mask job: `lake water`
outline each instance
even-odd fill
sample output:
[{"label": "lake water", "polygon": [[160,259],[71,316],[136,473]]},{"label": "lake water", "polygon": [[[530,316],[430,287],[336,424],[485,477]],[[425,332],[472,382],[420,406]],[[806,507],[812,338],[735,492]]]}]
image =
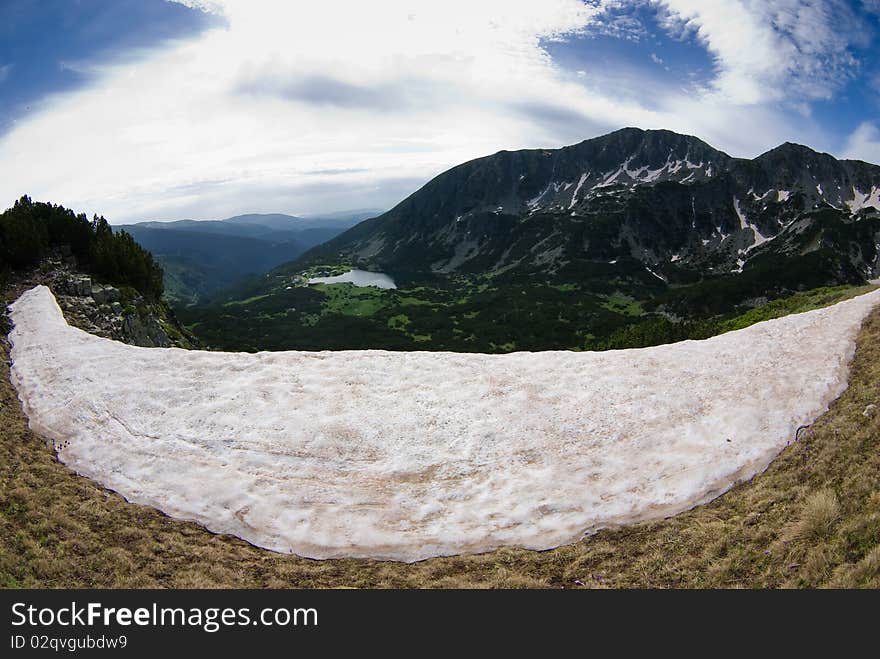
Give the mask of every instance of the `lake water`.
[{"label": "lake water", "polygon": [[393,279],[384,273],[372,272],[355,269],[339,276],[311,278],[307,283],[312,284],[323,283],[327,284],[342,283],[351,283],[356,286],[362,287],[373,286],[384,289],[397,289],[396,285]]}]

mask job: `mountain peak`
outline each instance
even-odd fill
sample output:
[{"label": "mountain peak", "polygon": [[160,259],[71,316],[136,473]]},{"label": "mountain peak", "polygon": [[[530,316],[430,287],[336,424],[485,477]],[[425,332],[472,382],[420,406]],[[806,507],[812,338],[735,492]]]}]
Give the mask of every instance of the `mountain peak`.
[{"label": "mountain peak", "polygon": [[712,272],[741,273],[745,262],[802,215],[824,204],[848,216],[864,208],[880,208],[880,167],[857,167],[790,141],[752,160],[733,158],[698,138],[669,131],[628,127],[560,149],[506,151],[464,163],[442,174],[388,212],[354,228],[320,248],[321,258],[343,254],[368,265],[400,271],[445,273],[507,267],[544,271],[584,262],[617,263],[617,258],[634,258],[657,272],[663,263],[674,263],[676,268],[711,268]]},{"label": "mountain peak", "polygon": [[762,159],[783,157],[804,158],[808,158],[813,159],[817,157],[834,160],[833,156],[827,153],[817,151],[808,146],[797,143],[787,141],[771,149],[758,156],[758,160]]}]

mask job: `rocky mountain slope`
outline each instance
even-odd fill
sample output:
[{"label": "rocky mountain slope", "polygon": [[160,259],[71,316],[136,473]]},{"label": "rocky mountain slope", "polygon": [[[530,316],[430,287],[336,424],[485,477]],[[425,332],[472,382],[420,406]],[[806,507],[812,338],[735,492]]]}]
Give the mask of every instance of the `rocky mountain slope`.
[{"label": "rocky mountain slope", "polygon": [[[67,322],[71,325],[95,335],[142,347],[177,347],[190,349],[198,347],[198,341],[180,325],[174,313],[166,303],[148,299],[131,287],[118,287],[99,282],[96,278],[80,271],[74,258],[55,251],[41,261],[36,268],[12,273],[3,284],[5,294],[14,298],[12,293],[28,289],[39,284],[47,286],[52,290]],[[3,304],[1,324],[8,330],[7,309]]]},{"label": "rocky mountain slope", "polygon": [[516,269],[547,275],[563,273],[569,278],[607,263],[618,268],[600,268],[611,277],[631,268],[634,259],[647,274],[668,283],[684,283],[699,276],[741,273],[767,257],[782,259],[825,251],[822,268],[832,279],[847,280],[877,275],[880,229],[880,167],[857,161],[840,160],[788,142],[752,160],[733,158],[698,139],[668,131],[628,128],[558,150],[504,151],[460,165],[440,175],[384,215],[365,222],[306,254],[299,264],[343,260],[392,273],[461,273]]}]

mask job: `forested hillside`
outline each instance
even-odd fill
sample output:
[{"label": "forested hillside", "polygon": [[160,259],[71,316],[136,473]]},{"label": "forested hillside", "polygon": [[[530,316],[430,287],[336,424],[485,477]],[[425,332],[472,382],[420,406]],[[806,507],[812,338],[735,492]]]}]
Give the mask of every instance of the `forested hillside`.
[{"label": "forested hillside", "polygon": [[145,250],[125,231],[114,232],[104,217],[95,216],[90,222],[85,215],[52,203],[34,202],[27,196],[23,196],[0,216],[0,278],[8,271],[34,266],[54,248],[58,248],[69,258],[74,258],[80,269],[112,284],[133,287],[149,298],[158,300],[163,292],[163,272],[149,252]]}]

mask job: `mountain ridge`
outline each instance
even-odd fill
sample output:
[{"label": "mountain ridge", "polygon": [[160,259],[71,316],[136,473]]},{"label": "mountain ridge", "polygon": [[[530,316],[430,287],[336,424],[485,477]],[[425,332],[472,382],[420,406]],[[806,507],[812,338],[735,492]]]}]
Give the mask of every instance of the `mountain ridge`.
[{"label": "mountain ridge", "polygon": [[[628,242],[630,256],[657,266],[662,261],[700,262],[700,255],[718,262],[715,270],[731,272],[741,268],[740,258],[777,236],[796,216],[815,210],[821,203],[851,215],[865,208],[880,210],[880,167],[859,161],[839,160],[801,145],[785,143],[750,160],[730,156],[695,137],[664,130],[650,131],[628,128],[555,150],[541,149],[502,151],[460,164],[439,175],[383,215],[356,226],[299,258],[300,263],[340,254],[367,267],[425,270],[408,246],[419,242],[433,272],[454,272],[486,250],[484,242],[473,235],[514,226],[532,218],[564,215],[593,219],[597,215],[620,214],[641,195],[644,207],[670,206],[658,219],[674,229],[684,215],[693,215],[692,231],[704,243],[688,255],[665,251],[652,257],[632,234],[644,234],[643,228],[624,222],[614,238]],[[680,249],[687,244],[667,232],[666,242]],[[537,241],[547,237],[534,231],[529,235]],[[496,267],[510,264],[501,257]],[[682,187],[677,196],[672,183]]]}]

